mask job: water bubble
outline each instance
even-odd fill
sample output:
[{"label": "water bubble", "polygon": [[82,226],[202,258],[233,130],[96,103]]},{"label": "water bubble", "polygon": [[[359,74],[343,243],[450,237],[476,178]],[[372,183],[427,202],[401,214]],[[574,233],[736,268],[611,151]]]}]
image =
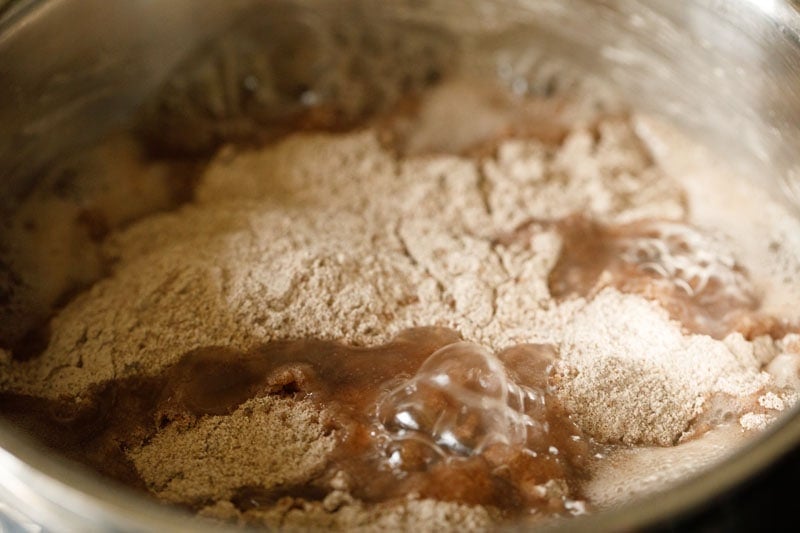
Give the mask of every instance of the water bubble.
[{"label": "water bubble", "polygon": [[[535,418],[543,411],[544,392],[533,387],[518,384],[510,376],[501,360],[484,348],[467,342],[459,342],[440,349],[428,358],[413,377],[388,392],[378,404],[378,425],[388,437],[386,451],[390,467],[415,470],[422,463],[429,463],[440,458],[468,457],[480,454],[490,446],[496,444],[523,448],[532,434],[539,435],[543,432],[543,423]],[[423,452],[417,448],[421,444],[433,453]],[[414,442],[412,450],[405,442]]]},{"label": "water bubble", "polygon": [[684,224],[663,222],[654,224],[645,231],[639,230],[637,235],[624,236],[620,240],[623,261],[636,266],[641,270],[670,282],[687,296],[705,305],[712,305],[723,299],[730,299],[747,306],[753,299],[753,290],[742,269],[738,268],[734,257],[719,250],[712,240]]}]

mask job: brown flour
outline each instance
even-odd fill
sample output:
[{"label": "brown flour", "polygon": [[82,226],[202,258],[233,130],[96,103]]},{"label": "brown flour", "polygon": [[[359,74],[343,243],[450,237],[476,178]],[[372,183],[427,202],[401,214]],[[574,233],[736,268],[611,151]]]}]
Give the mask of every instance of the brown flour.
[{"label": "brown flour", "polygon": [[[308,405],[297,405],[292,400],[269,397],[260,397],[244,403],[231,416],[208,416],[188,431],[172,426],[160,434],[148,445],[131,453],[132,460],[154,494],[167,501],[178,503],[185,502],[230,500],[240,487],[264,485],[268,486],[291,485],[304,482],[308,472],[319,470],[323,465],[325,456],[331,452],[336,442],[332,434],[325,436],[319,419]],[[214,479],[213,485],[209,485],[208,479]]]},{"label": "brown flour", "polygon": [[[600,442],[667,446],[700,432],[698,418],[712,397],[755,398],[762,409],[742,407],[740,425],[751,430],[793,400],[784,392],[760,394],[774,379],[761,368],[774,362],[779,387],[790,383],[800,350],[763,336],[751,342],[734,333],[721,341],[702,335],[686,335],[659,306],[640,296],[607,288],[590,300],[579,297],[555,301],[548,290],[548,275],[558,259],[562,242],[558,230],[543,227],[524,238],[502,243],[497,238],[529,220],[556,220],[577,212],[609,224],[648,219],[680,221],[688,216],[683,188],[656,165],[626,119],[609,118],[592,127],[575,127],[560,145],[518,138],[501,142],[494,156],[480,160],[433,154],[397,158],[383,147],[372,129],[343,135],[301,134],[259,150],[222,149],[200,181],[194,202],[174,212],[155,215],[107,238],[103,253],[113,261],[113,274],[76,298],[51,321],[52,341],[41,356],[23,362],[1,359],[0,390],[44,397],[79,396],[94,384],[135,375],[154,375],[193,348],[220,345],[243,349],[271,340],[313,337],[364,345],[380,344],[408,327],[437,325],[455,328],[465,339],[497,350],[516,343],[552,343],[559,347],[555,392],[582,428]],[[203,515],[294,527],[313,525],[386,527],[445,526],[455,529],[486,527],[491,517],[487,509],[412,499],[390,507],[371,508],[351,499],[345,491],[331,493],[322,503],[280,503],[273,509],[243,509],[230,502],[235,489],[249,485],[269,487],[303,481],[321,467],[334,442],[323,435],[315,411],[306,403],[257,397],[228,416],[208,416],[189,428],[169,427],[143,446],[127,453],[154,494],[173,503],[208,500]]]},{"label": "brown flour", "polygon": [[[311,336],[360,344],[384,342],[403,328],[432,324],[456,328],[468,339],[496,348],[519,342],[552,341],[560,316],[551,306],[544,279],[558,252],[558,235],[546,232],[521,245],[496,246],[491,239],[513,219],[550,217],[569,211],[587,210],[603,218],[628,217],[627,205],[593,204],[596,196],[628,196],[651,186],[653,168],[642,182],[626,176],[622,193],[608,176],[622,175],[619,153],[609,160],[594,155],[591,143],[573,157],[575,179],[556,162],[545,178],[535,175],[520,187],[532,198],[542,189],[542,200],[524,206],[499,204],[515,174],[492,160],[495,174],[485,174],[473,161],[449,156],[429,156],[395,161],[377,142],[370,131],[346,136],[308,135],[291,137],[273,148],[238,154],[221,153],[202,179],[197,192],[197,202],[173,213],[154,216],[110,238],[105,251],[116,262],[113,275],[82,295],[54,319],[51,345],[42,356],[3,377],[20,383],[12,388],[54,397],[78,392],[89,384],[142,371],[152,373],[192,347],[219,344],[246,347],[258,341]],[[669,216],[681,213],[681,192],[676,186],[666,200],[642,199],[631,208]],[[601,144],[620,143],[620,152],[631,152],[632,136],[612,132]],[[624,121],[614,120],[604,127],[610,132],[630,129]],[[572,138],[591,138],[585,130],[577,130],[567,141],[567,150],[574,152]],[[630,177],[640,171],[641,158],[630,157]],[[598,195],[583,194],[582,183],[591,183]],[[527,142],[535,150],[549,150],[535,141]],[[559,149],[547,159],[559,160]]]}]

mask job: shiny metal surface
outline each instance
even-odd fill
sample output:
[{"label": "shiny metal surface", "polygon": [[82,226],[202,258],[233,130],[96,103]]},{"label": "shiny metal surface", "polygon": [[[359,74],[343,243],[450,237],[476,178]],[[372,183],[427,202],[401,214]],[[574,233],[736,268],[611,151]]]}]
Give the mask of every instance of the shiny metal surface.
[{"label": "shiny metal surface", "polygon": [[95,138],[108,128],[124,120],[175,64],[183,56],[206,37],[228,24],[242,2],[236,0],[222,4],[208,0],[172,0],[168,2],[121,2],[55,0],[47,1],[17,0],[0,21],[0,146],[1,204],[21,195],[28,189],[36,172],[61,153]]},{"label": "shiny metal surface", "polygon": [[[579,0],[500,0],[492,1],[405,0],[385,3],[365,0],[356,3],[376,16],[433,21],[460,33],[471,45],[509,50],[503,75],[534,85],[552,65],[612,82],[634,106],[664,116],[719,153],[744,174],[789,204],[800,204],[800,2],[784,0],[695,0],[691,1]],[[215,2],[211,0],[173,0],[166,2],[83,0],[21,1],[0,20],[0,198],[10,206],[31,187],[39,170],[53,158],[91,140],[126,118],[186,52],[225,26],[253,2]],[[213,527],[174,510],[157,505],[63,462],[0,424],[0,498],[50,530],[196,530]],[[716,468],[663,493],[620,508],[567,523],[568,529],[617,530],[641,526],[697,505],[746,478],[800,442],[800,413],[795,410]]]}]

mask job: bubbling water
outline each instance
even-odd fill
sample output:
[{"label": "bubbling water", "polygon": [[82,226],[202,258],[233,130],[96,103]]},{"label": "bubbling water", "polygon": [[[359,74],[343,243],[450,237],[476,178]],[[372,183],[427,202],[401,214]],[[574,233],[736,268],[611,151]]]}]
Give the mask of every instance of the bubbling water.
[{"label": "bubbling water", "polygon": [[624,234],[618,239],[621,246],[621,259],[643,271],[672,283],[676,288],[703,305],[713,305],[720,300],[750,308],[756,300],[755,291],[742,268],[731,254],[719,249],[713,240],[685,224],[663,221],[644,223],[631,235]]},{"label": "bubbling water", "polygon": [[435,460],[479,455],[493,445],[526,448],[530,435],[546,433],[544,389],[514,382],[500,359],[481,346],[466,341],[443,347],[428,358],[413,377],[388,392],[381,400],[378,406],[379,427],[384,437],[384,451],[392,468],[411,468],[403,445],[410,441],[427,447],[426,464]]},{"label": "bubbling water", "polygon": [[615,226],[606,226],[579,216],[572,216],[554,223],[563,240],[561,254],[548,279],[551,294],[558,299],[573,294],[590,297],[604,287],[612,286],[624,292],[641,294],[658,301],[672,316],[691,331],[721,338],[733,331],[750,327],[745,321],[760,307],[760,298],[746,271],[715,237],[685,223],[660,220],[648,220]]}]

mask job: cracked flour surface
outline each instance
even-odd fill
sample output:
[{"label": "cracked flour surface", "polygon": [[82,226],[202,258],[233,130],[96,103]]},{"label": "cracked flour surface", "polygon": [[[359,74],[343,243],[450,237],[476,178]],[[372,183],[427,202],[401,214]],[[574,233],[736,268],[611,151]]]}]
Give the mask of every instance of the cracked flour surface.
[{"label": "cracked flour surface", "polygon": [[[380,146],[372,130],[345,135],[299,134],[263,150],[238,152],[222,150],[203,177],[193,203],[171,213],[152,216],[107,239],[105,253],[115,260],[114,273],[71,302],[53,321],[51,342],[45,353],[4,373],[3,388],[50,397],[78,394],[90,384],[134,374],[153,374],[196,346],[223,345],[245,348],[259,342],[312,336],[362,345],[384,343],[403,328],[428,325],[451,326],[466,338],[496,349],[517,342],[550,342],[572,311],[569,305],[557,310],[547,290],[547,274],[557,257],[561,240],[555,232],[542,231],[527,242],[498,245],[494,237],[529,218],[553,219],[580,210],[608,221],[640,215],[675,219],[684,215],[681,190],[649,163],[626,120],[604,122],[597,141],[591,131],[578,129],[557,149],[532,140],[510,140],[500,147],[498,157],[483,162],[452,156],[421,156],[399,160]],[[509,203],[510,188],[526,201]]]},{"label": "cracked flour surface", "polygon": [[[559,304],[550,297],[546,278],[560,251],[560,236],[545,228],[524,241],[500,244],[496,237],[531,219],[553,220],[579,211],[607,223],[653,218],[682,221],[687,215],[683,189],[655,165],[626,119],[606,119],[594,128],[575,128],[558,147],[532,139],[503,140],[493,157],[480,160],[442,154],[398,158],[382,147],[372,129],[344,135],[300,134],[258,151],[221,150],[202,178],[194,202],[174,212],[152,216],[107,239],[104,252],[115,261],[113,274],[76,298],[52,320],[52,339],[45,353],[29,362],[3,362],[0,389],[46,397],[78,396],[94,383],[132,375],[154,374],[194,348],[219,344],[243,349],[269,340],[314,337],[363,345],[380,344],[407,327],[436,325],[454,328],[466,339],[497,349],[516,343],[551,342],[560,347],[559,392],[581,426],[601,441],[659,445],[676,443],[700,412],[705,397],[714,393],[751,396],[769,381],[756,356],[705,336],[685,336],[656,304],[608,288],[589,303],[579,297]],[[367,508],[340,492],[305,507],[241,512],[228,501],[238,487],[300,482],[320,468],[334,443],[306,403],[257,397],[227,417],[207,417],[190,429],[169,428],[129,455],[153,494],[172,502],[211,502],[200,514],[282,526],[415,527],[479,528],[491,523],[490,511],[451,503],[411,500],[390,508]]]}]

